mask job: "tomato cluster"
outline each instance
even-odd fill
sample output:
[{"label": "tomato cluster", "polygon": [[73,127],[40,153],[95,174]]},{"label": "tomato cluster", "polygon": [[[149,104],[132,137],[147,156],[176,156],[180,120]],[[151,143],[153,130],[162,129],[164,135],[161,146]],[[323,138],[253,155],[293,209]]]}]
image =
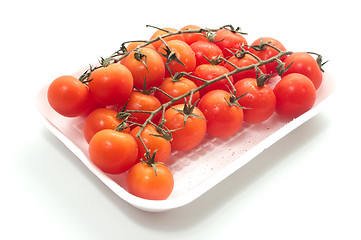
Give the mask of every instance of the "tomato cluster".
[{"label": "tomato cluster", "polygon": [[[142,42],[128,41],[109,58],[101,59],[99,67],[91,67],[78,78],[71,76],[62,76],[54,80],[48,88],[48,102],[55,111],[66,117],[84,117],[84,138],[89,144],[89,159],[101,170],[108,174],[127,174],[127,190],[132,194],[142,198],[156,200],[167,199],[173,190],[174,180],[172,173],[166,165],[168,159],[173,151],[190,151],[200,144],[206,135],[218,138],[226,138],[242,130],[243,123],[255,124],[266,121],[275,113],[290,120],[299,116],[313,107],[323,76],[321,55],[313,53],[288,51],[280,41],[269,37],[258,38],[249,44],[240,29],[232,26],[225,26],[218,29],[206,29],[193,25],[187,25],[179,30],[172,28],[157,28],[149,40]],[[274,81],[274,88],[268,85],[268,81]]]}]

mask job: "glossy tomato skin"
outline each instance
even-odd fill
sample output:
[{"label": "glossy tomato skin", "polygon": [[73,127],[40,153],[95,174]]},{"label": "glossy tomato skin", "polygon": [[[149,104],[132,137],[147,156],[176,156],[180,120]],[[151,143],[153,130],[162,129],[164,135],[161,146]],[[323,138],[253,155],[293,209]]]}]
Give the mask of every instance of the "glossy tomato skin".
[{"label": "glossy tomato skin", "polygon": [[91,161],[101,170],[106,173],[113,174],[120,174],[127,171],[132,165],[134,165],[137,158],[138,152],[138,147],[134,137],[127,133],[119,132],[110,129],[106,129],[98,132],[94,135],[89,144],[89,153]]},{"label": "glossy tomato skin", "polygon": [[[258,63],[258,61],[256,58],[249,54],[245,54],[243,57],[239,57],[235,55],[229,58],[228,61],[232,63],[236,66],[240,68],[246,67]],[[257,72],[254,68],[250,70],[242,71],[233,75],[232,76],[235,83],[242,79],[249,78],[256,78],[257,76]],[[230,64],[228,63],[225,63],[225,67],[231,72],[236,69]],[[262,66],[259,66],[260,71],[265,74],[267,73],[267,70],[265,65],[260,65]]]},{"label": "glossy tomato skin", "polygon": [[[161,107],[161,104],[159,100],[154,96],[150,94],[145,94],[141,92],[135,90],[130,94],[129,99],[126,105],[126,110],[148,111],[153,111]],[[151,113],[140,113],[134,112],[129,118],[128,120],[134,122],[141,124],[142,124],[149,118],[150,114]],[[159,114],[155,116],[152,120],[154,122],[158,122],[158,120],[161,114],[159,112]]]},{"label": "glossy tomato skin", "polygon": [[308,77],[313,83],[316,89],[317,90],[320,86],[322,82],[323,78],[323,74],[318,64],[314,58],[309,54],[305,52],[295,52],[288,56],[287,57],[285,61],[285,67],[287,67],[291,65],[288,69],[284,74],[283,76],[285,76],[292,73],[299,73],[304,75]]},{"label": "glossy tomato skin", "polygon": [[[91,112],[87,117],[84,123],[83,131],[85,139],[89,143],[92,137],[98,132],[105,129],[110,129],[114,130],[118,125],[122,123],[122,120],[119,119],[115,116],[117,116],[117,112],[115,110],[106,108],[98,108]],[[128,132],[130,132],[129,128],[127,128],[123,131]]]},{"label": "glossy tomato skin", "polygon": [[273,89],[276,97],[276,112],[281,116],[287,118],[295,118],[299,116],[312,108],[315,102],[316,98],[316,90],[312,82],[309,78],[304,75],[297,73],[292,73],[288,75],[283,77],[280,80]]},{"label": "glossy tomato skin", "polygon": [[[187,78],[183,77],[179,79],[174,81],[171,77],[168,77],[164,79],[162,85],[161,83],[160,89],[166,93],[174,98],[177,97],[181,96],[187,93],[191,90],[196,88],[197,86],[193,81]],[[168,102],[172,99],[160,91],[155,91],[154,96],[158,98],[162,105],[163,104]],[[200,95],[198,91],[193,94],[192,99],[192,103],[196,102],[200,97]],[[180,104],[185,102],[184,98],[182,98],[171,105],[175,105]],[[190,97],[185,98],[189,101]]]},{"label": "glossy tomato skin", "polygon": [[[185,42],[189,45],[190,45],[195,42],[203,40],[207,40],[207,39],[204,33],[184,33],[182,34]],[[202,29],[199,26],[195,25],[187,25],[183,27],[179,30],[195,30]]]},{"label": "glossy tomato skin", "polygon": [[224,57],[222,50],[214,43],[207,40],[201,40],[203,41],[198,41],[191,44],[190,46],[194,52],[195,53],[196,61],[196,66],[198,66],[203,64],[207,64],[211,63],[206,59],[212,60],[210,59],[215,58]]},{"label": "glossy tomato skin", "polygon": [[258,87],[256,78],[245,78],[234,85],[237,93],[237,97],[246,94],[239,99],[238,103],[243,107],[246,107],[243,109],[244,117],[244,121],[248,123],[259,123],[264,121],[268,119],[272,116],[275,111],[276,105],[276,98],[272,88],[267,85],[261,86],[263,87]]},{"label": "glossy tomato skin", "polygon": [[[123,64],[129,69],[132,74],[134,83],[134,87],[138,89],[143,90],[144,86],[144,81],[146,81],[146,85],[145,89],[148,89],[152,87],[158,87],[162,82],[164,77],[165,71],[165,66],[162,58],[157,51],[147,48],[143,48],[139,50],[139,52],[135,51],[131,52],[126,58]],[[145,56],[140,59],[135,56],[140,54]]]},{"label": "glossy tomato skin", "polygon": [[198,107],[202,112],[207,120],[207,133],[214,137],[223,138],[228,137],[236,133],[241,127],[243,123],[243,109],[236,105],[231,106],[226,102],[230,100],[231,94],[223,90],[213,90],[204,95],[198,103]]},{"label": "glossy tomato skin", "polygon": [[127,175],[126,183],[128,192],[136,196],[144,199],[153,200],[164,200],[168,198],[171,194],[173,190],[174,186],[174,178],[172,173],[165,165],[161,164],[155,164],[156,174],[153,167],[143,162],[139,162],[130,169]]},{"label": "glossy tomato skin", "polygon": [[[173,73],[178,72],[189,72],[193,71],[196,66],[196,58],[194,53],[192,49],[188,44],[183,41],[177,40],[170,40],[172,41],[167,41],[167,44],[170,50],[174,52],[176,56],[183,64],[183,65],[175,61],[171,61],[169,65],[169,67]],[[158,52],[162,54],[166,54],[166,51],[164,50],[165,46],[163,43],[158,49]],[[162,58],[165,64],[167,62],[167,58],[166,58],[162,56]]]},{"label": "glossy tomato skin", "polygon": [[92,102],[91,95],[87,86],[80,81],[76,77],[65,75],[67,76],[62,76],[56,79],[49,85],[47,93],[47,98],[50,105],[55,111],[63,116],[68,117],[76,117],[82,115],[89,107],[89,103]]},{"label": "glossy tomato skin", "polygon": [[[182,34],[177,34],[175,35],[170,36],[166,37],[163,37],[162,39],[167,42],[173,40],[177,40],[184,41],[184,38]],[[151,37],[150,40],[152,40],[162,35],[167,34],[167,32],[159,29],[160,30],[156,30]],[[154,47],[156,50],[164,43],[160,40],[154,41],[156,42],[151,43]],[[167,30],[173,32],[179,31],[177,29],[169,27],[165,27],[164,30]]]},{"label": "glossy tomato skin", "polygon": [[232,51],[235,49],[241,50],[243,46],[247,45],[247,40],[240,34],[227,29],[222,28],[224,29],[217,30],[215,33],[216,36],[213,41],[214,41],[217,46],[221,49],[225,58],[229,58],[233,55],[226,49],[228,49]]},{"label": "glossy tomato skin", "polygon": [[205,117],[203,113],[195,106],[192,112],[193,115],[188,116],[184,125],[185,114],[178,112],[184,110],[184,104],[179,104],[170,108],[165,111],[164,118],[166,121],[164,125],[167,129],[172,130],[176,130],[172,134],[173,139],[172,142],[172,149],[180,151],[186,151],[191,149],[199,145],[204,138],[206,133],[207,125]]},{"label": "glossy tomato skin", "polygon": [[[258,51],[250,47],[249,51],[257,56],[262,60],[266,60],[277,55],[279,52],[275,49],[271,47],[267,46],[266,46],[264,50]],[[263,40],[263,43],[268,43],[282,51],[286,51],[286,49],[282,43],[278,40],[274,38],[268,37],[263,37],[262,39],[260,38],[254,41],[251,46],[259,45]],[[276,61],[270,63],[265,65],[267,69],[267,73],[269,74],[273,74],[277,73],[276,68],[278,64]],[[286,58],[287,57],[283,57],[279,59],[283,62]]]},{"label": "glossy tomato skin", "polygon": [[92,79],[89,83],[89,87],[90,91],[93,95],[96,101],[106,106],[120,104],[125,104],[130,94],[133,89],[133,77],[130,71],[124,66],[120,64],[112,64],[108,66],[94,70],[88,79]]},{"label": "glossy tomato skin", "polygon": [[[166,163],[171,153],[171,142],[161,137],[155,136],[153,135],[161,135],[157,131],[154,126],[150,125],[147,125],[144,129],[140,136],[143,140],[144,143],[150,151],[151,155],[153,155],[154,151],[157,150],[155,158],[155,162],[159,162]],[[137,162],[140,162],[142,158],[145,159],[145,155],[146,151],[142,143],[139,138],[136,138],[136,143],[137,141],[139,151],[138,153]],[[131,130],[130,134],[135,137],[141,129],[140,126],[138,126]]]},{"label": "glossy tomato skin", "polygon": [[[219,65],[207,64],[202,64],[196,68],[192,75],[193,75],[198,78],[208,81],[212,80],[223,75],[230,72],[229,71],[229,70],[223,66]],[[229,91],[230,88],[231,90],[231,86],[226,77],[200,90],[200,96],[204,96],[207,92],[218,89]],[[201,86],[204,82],[198,79],[193,78],[192,80],[196,83],[197,86]],[[233,76],[229,76],[229,80],[233,83]]]}]

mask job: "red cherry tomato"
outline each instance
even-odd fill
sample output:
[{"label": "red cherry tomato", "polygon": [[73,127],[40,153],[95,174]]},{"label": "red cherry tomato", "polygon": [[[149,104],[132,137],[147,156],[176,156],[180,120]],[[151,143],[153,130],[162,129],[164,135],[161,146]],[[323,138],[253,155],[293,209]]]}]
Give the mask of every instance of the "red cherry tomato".
[{"label": "red cherry tomato", "polygon": [[93,101],[90,93],[88,87],[75,77],[71,76],[61,76],[53,81],[50,85],[47,92],[47,98],[50,105],[55,111],[63,116],[68,117],[76,117],[81,115],[89,109],[90,105]]},{"label": "red cherry tomato", "polygon": [[259,87],[256,79],[252,78],[247,78],[237,82],[235,85],[234,85],[237,93],[237,97],[245,95],[239,99],[238,103],[243,107],[246,107],[243,109],[244,117],[244,121],[250,123],[257,123],[262,122],[266,120],[272,116],[275,110],[276,104],[276,98],[274,93],[272,89],[268,85],[264,85]]},{"label": "red cherry tomato", "polygon": [[[193,71],[196,65],[196,60],[195,55],[193,51],[189,45],[183,41],[177,40],[172,40],[167,42],[167,44],[171,52],[175,52],[174,53],[177,58],[181,63],[180,63],[176,61],[170,61],[169,66],[170,70],[174,73],[179,72],[189,72]],[[166,55],[165,44],[163,44],[158,48],[158,52],[162,55]],[[163,57],[162,57],[165,64],[167,62],[167,58]]]},{"label": "red cherry tomato", "polygon": [[297,73],[292,73],[288,75],[281,78],[274,88],[274,93],[276,97],[276,112],[280,115],[287,118],[295,118],[299,116],[312,108],[315,102],[316,98],[316,90],[312,82],[309,78],[304,75]]},{"label": "red cherry tomato", "polygon": [[171,194],[173,190],[174,186],[174,178],[172,172],[164,165],[160,163],[148,164],[144,162],[139,162],[130,169],[127,175],[126,183],[128,192],[136,196],[144,199],[153,200],[164,200],[168,198]]},{"label": "red cherry tomato", "polygon": [[191,111],[189,105],[187,104],[185,109],[184,104],[179,104],[170,108],[165,111],[164,118],[166,121],[164,125],[168,130],[174,130],[172,133],[173,140],[172,141],[172,149],[176,150],[183,151],[189,150],[199,145],[204,138],[206,133],[207,123],[204,114],[195,106]]},{"label": "red cherry tomato", "polygon": [[228,50],[234,51],[232,50],[236,49],[241,50],[243,46],[247,45],[247,40],[240,34],[236,32],[232,31],[228,29],[223,28],[221,29],[216,31],[215,34],[216,35],[214,39],[213,40],[217,46],[219,46],[222,51],[225,58],[228,58],[232,56],[232,55]]},{"label": "red cherry tomato", "polygon": [[[133,91],[130,95],[125,110],[144,111],[153,111],[161,107],[161,104],[159,100],[154,96],[149,94],[145,94],[141,92],[137,91]],[[137,123],[142,124],[148,119],[151,114],[146,112],[133,112],[129,118],[127,119],[130,121]],[[153,117],[152,122],[157,123],[160,117],[161,113],[160,113]]]},{"label": "red cherry tomato", "polygon": [[[229,71],[229,70],[223,66],[219,65],[208,64],[204,64],[197,67],[192,75],[193,75],[198,78],[208,81],[212,80],[223,75],[230,72]],[[200,90],[200,96],[204,95],[208,92],[217,89],[228,91],[231,89],[231,85],[227,79],[228,78],[223,78],[223,79],[208,86]],[[195,78],[191,79],[196,83],[197,86],[201,86],[204,82],[201,80]],[[232,84],[233,82],[233,76],[229,76],[229,79]]]},{"label": "red cherry tomato", "polygon": [[130,94],[133,89],[133,80],[132,73],[124,66],[120,64],[110,64],[109,66],[100,68],[92,72],[89,78],[91,80],[89,83],[89,88],[95,99],[97,101],[106,106],[111,105],[121,104],[125,104]]},{"label": "red cherry tomato", "polygon": [[199,102],[198,107],[202,112],[207,120],[207,133],[214,137],[224,138],[232,135],[236,133],[241,127],[243,123],[243,109],[235,104],[232,104],[236,102],[231,100],[231,94],[223,90],[213,90],[204,95]]},{"label": "red cherry tomato", "polygon": [[106,129],[98,132],[94,135],[89,144],[89,153],[91,161],[101,170],[106,173],[113,174],[120,174],[127,171],[135,162],[137,158],[138,152],[138,147],[134,137],[127,133],[120,132],[108,129]]},{"label": "red cherry tomato", "polygon": [[143,90],[144,86],[144,82],[146,82],[145,90],[153,87],[158,87],[162,83],[164,76],[165,72],[165,68],[163,60],[159,53],[149,48],[143,48],[138,51],[134,51],[129,54],[126,58],[123,64],[129,69],[133,76],[134,86],[138,89]]},{"label": "red cherry tomato", "polygon": [[[277,48],[282,51],[286,51],[286,49],[281,42],[276,39],[269,37],[265,37],[257,39],[253,42],[251,46],[259,46],[262,48],[257,50],[251,47],[250,46],[249,51],[252,53],[256,55],[262,60],[266,60],[277,55],[280,52],[275,49],[269,46],[263,45],[264,44],[269,44]],[[276,68],[279,64],[275,61],[265,65],[267,69],[267,74],[272,74],[276,73]],[[279,60],[284,61],[286,57],[281,57]]]},{"label": "red cherry tomato", "polygon": [[198,41],[191,44],[190,46],[194,52],[196,57],[196,66],[198,66],[203,64],[207,64],[211,63],[207,60],[210,60],[214,58],[224,57],[222,50],[214,43],[206,40],[201,40],[203,41]]},{"label": "red cherry tomato", "polygon": [[[166,95],[167,94],[172,97],[174,98],[177,97],[181,96],[187,93],[191,90],[196,88],[197,86],[193,81],[184,77],[175,80],[171,77],[169,77],[164,79],[163,83],[161,84],[160,88],[163,92],[157,90],[154,94],[156,98],[157,97],[161,103],[162,104],[169,102],[172,99]],[[192,103],[196,102],[200,97],[200,95],[198,91],[193,94],[192,99]],[[184,98],[177,101],[173,104],[172,105],[180,104],[185,102]],[[189,95],[186,99],[189,101],[190,97]],[[167,93],[165,94],[162,92]]]},{"label": "red cherry tomato", "polygon": [[[182,34],[185,42],[189,45],[190,45],[195,42],[202,40],[206,40],[207,39],[205,35],[206,34],[199,32],[201,33],[186,33]],[[195,30],[202,29],[199,26],[195,25],[187,25],[183,27],[179,30]]]},{"label": "red cherry tomato", "polygon": [[[117,118],[117,113],[116,111],[112,109],[102,108],[98,108],[91,112],[87,117],[84,123],[83,131],[85,139],[89,143],[92,137],[98,132],[105,129],[110,129],[114,130],[123,122],[122,120]],[[124,132],[130,132],[129,128],[125,128]],[[126,123],[124,127],[127,125]]]},{"label": "red cherry tomato", "polygon": [[285,64],[286,69],[289,65],[291,65],[288,69],[283,76],[285,76],[292,73],[299,73],[304,75],[308,77],[313,83],[316,89],[317,90],[320,86],[322,82],[323,76],[323,74],[318,64],[314,58],[309,54],[305,52],[296,52],[286,57]]}]

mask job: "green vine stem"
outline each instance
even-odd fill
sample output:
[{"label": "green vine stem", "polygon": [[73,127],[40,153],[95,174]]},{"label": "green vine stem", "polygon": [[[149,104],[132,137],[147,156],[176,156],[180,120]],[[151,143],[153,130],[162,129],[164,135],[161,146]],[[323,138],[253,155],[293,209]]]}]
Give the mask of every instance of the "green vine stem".
[{"label": "green vine stem", "polygon": [[[176,73],[176,76],[187,76],[190,78],[195,78],[202,81],[203,84],[178,97],[172,97],[160,89],[158,88],[154,88],[155,91],[160,91],[170,97],[169,101],[163,104],[157,109],[153,111],[123,110],[120,111],[117,116],[123,120],[122,124],[127,123],[130,125],[140,126],[140,130],[135,137],[140,139],[146,151],[146,161],[153,161],[148,158],[154,158],[150,153],[140,135],[148,124],[155,126],[161,137],[171,140],[171,132],[163,128],[164,122],[164,113],[166,109],[176,102],[182,99],[185,99],[204,88],[225,78],[230,84],[233,98],[229,101],[238,101],[239,97],[235,98],[236,92],[234,86],[229,79],[229,77],[237,73],[253,69],[259,69],[260,66],[276,61],[280,61],[279,59],[284,56],[292,54],[292,51],[282,51],[279,49],[275,48],[278,52],[278,54],[266,60],[261,60],[256,57],[258,61],[257,63],[243,67],[238,67],[224,58],[217,59],[217,61],[224,61],[234,67],[234,70],[211,80],[206,80],[199,78],[197,78],[191,74],[186,72]],[[117,63],[122,59],[127,56],[133,51],[137,51],[141,48],[160,40],[165,44],[166,48],[169,48],[163,39],[170,36],[179,34],[190,33],[206,33],[207,35],[223,28],[232,29],[237,32],[240,32],[239,28],[234,28],[229,25],[216,29],[201,28],[199,29],[191,29],[175,31],[171,31],[149,25],[145,25],[159,30],[163,30],[165,34],[160,35],[151,40],[145,41],[136,41],[139,42],[145,42],[134,49],[130,51],[127,51],[123,42],[121,49],[112,54],[111,57],[100,60],[100,66],[94,67],[90,65],[89,69],[84,72],[80,77],[79,80],[85,83],[92,80],[88,78],[92,72],[99,68],[104,67],[110,64]],[[150,115],[143,124],[136,123],[129,120],[130,115],[136,112],[149,113]],[[161,111],[163,112],[160,124],[152,122],[152,119]],[[262,43],[263,46],[269,46],[274,48],[270,43]],[[249,52],[242,49],[242,54],[249,54],[254,55]],[[122,126],[118,126],[116,129],[122,129]],[[257,48],[257,46],[250,46],[248,47],[253,47]],[[144,60],[142,56],[139,57]],[[264,85],[265,80],[263,82]]]},{"label": "green vine stem", "polygon": [[[230,72],[208,81],[204,80],[204,84],[201,85],[180,96],[176,97],[171,97],[171,100],[163,104],[157,109],[153,111],[133,111],[127,110],[128,113],[135,112],[141,112],[150,113],[150,115],[147,119],[141,126],[141,128],[136,136],[136,137],[140,137],[140,135],[144,129],[148,124],[157,125],[157,124],[152,122],[152,120],[159,112],[163,111],[169,107],[174,103],[191,95],[208,86],[225,78],[229,79],[229,76],[233,75],[240,72],[252,69],[256,69],[260,66],[270,63],[284,56],[289,55],[293,53],[292,51],[281,51],[275,56],[269,59],[244,67],[240,68],[236,66],[234,70]],[[195,77],[188,73],[183,73],[186,76]],[[162,134],[166,135],[168,134],[164,128]],[[235,88],[232,94],[235,95]],[[228,62],[228,60],[224,59],[223,60]],[[134,122],[128,122],[132,124]]]},{"label": "green vine stem", "polygon": [[[93,71],[104,66],[103,64],[105,60],[108,64],[117,63],[122,59],[129,55],[132,51],[136,51],[141,48],[145,47],[157,41],[163,41],[164,38],[174,35],[176,35],[188,33],[206,33],[206,34],[218,31],[220,29],[225,28],[223,27],[216,29],[203,28],[197,29],[189,29],[185,30],[171,31],[161,28],[150,25],[146,25],[146,27],[150,27],[167,32],[164,34],[160,35],[155,38],[151,40],[127,41],[122,43],[120,49],[116,51],[109,57],[104,59],[103,58],[98,62],[100,62],[100,66],[98,66],[94,67],[90,65],[89,69],[84,72],[79,79],[83,82],[92,81],[88,79],[88,78]],[[145,43],[139,45],[134,49],[130,51],[127,50],[124,44],[126,43],[130,43],[131,42],[143,42]]]}]

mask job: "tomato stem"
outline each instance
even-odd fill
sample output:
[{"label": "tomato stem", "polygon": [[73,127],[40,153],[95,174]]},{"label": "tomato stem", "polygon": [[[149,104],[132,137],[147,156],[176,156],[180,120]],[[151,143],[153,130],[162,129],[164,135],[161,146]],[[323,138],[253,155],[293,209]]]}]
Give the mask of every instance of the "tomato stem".
[{"label": "tomato stem", "polygon": [[209,64],[214,65],[218,65],[223,61],[220,56],[215,56],[210,59],[208,58],[204,55],[203,54],[203,58],[205,58]]},{"label": "tomato stem", "polygon": [[[207,33],[215,32],[220,29],[211,29],[205,28],[195,29],[191,29],[175,31],[171,31],[150,25],[146,25],[146,27],[150,27],[165,31],[166,33],[158,36],[155,38],[151,40],[146,41],[142,40],[138,42],[144,42],[144,44],[139,44],[136,48],[129,51],[125,48],[125,43],[133,42],[135,41],[127,41],[121,44],[121,47],[110,56],[109,59],[111,59],[111,63],[117,63],[127,56],[132,52],[147,46],[155,42],[160,40],[164,42],[163,38],[169,37],[169,36],[182,34],[187,33]],[[103,67],[101,63],[101,65],[96,67],[91,67],[87,70],[81,75],[81,81],[83,82],[90,81],[88,78],[94,70]]]},{"label": "tomato stem", "polygon": [[[241,68],[236,66],[234,70],[230,72],[208,81],[203,79],[197,78],[194,76],[188,73],[184,72],[184,75],[198,79],[204,82],[204,83],[196,88],[195,88],[184,94],[176,97],[171,97],[171,100],[163,104],[157,109],[151,112],[150,116],[148,118],[142,125],[140,132],[144,130],[145,126],[151,123],[154,116],[164,109],[165,109],[169,107],[174,103],[189,96],[214,83],[240,72],[256,68],[257,67],[270,63],[284,56],[289,55],[293,53],[292,51],[281,51],[276,55],[266,60],[261,61]],[[233,104],[233,101],[230,101],[230,104]],[[223,58],[224,61],[228,61],[227,60]]]},{"label": "tomato stem", "polygon": [[324,62],[323,63],[323,59],[322,55],[319,54],[314,52],[308,52],[306,53],[312,54],[317,56],[316,61],[321,71],[324,72],[323,68],[322,67],[330,60],[328,60]]},{"label": "tomato stem", "polygon": [[240,27],[234,28],[234,26],[232,25],[225,25],[222,27],[221,28],[229,30],[234,33],[242,34],[243,35],[247,35],[247,33],[243,32],[242,32]]},{"label": "tomato stem", "polygon": [[268,84],[268,82],[272,76],[272,74],[265,74],[261,71],[259,67],[256,66],[255,68],[256,70],[256,79],[257,85],[259,88],[263,87],[267,82]]},{"label": "tomato stem", "polygon": [[[233,105],[238,104],[238,100],[246,94],[236,98],[236,90],[229,77],[237,73],[253,69],[259,69],[260,66],[276,61],[280,62],[279,58],[294,53],[291,51],[282,51],[268,43],[264,43],[262,37],[260,45],[254,46],[248,46],[259,51],[268,46],[277,50],[278,54],[266,60],[262,60],[242,47],[241,51],[237,50],[236,55],[243,58],[245,54],[249,54],[256,58],[259,62],[243,67],[239,67],[222,57],[213,60],[219,62],[223,61],[234,67],[234,70],[215,78],[211,80],[207,80],[194,76],[190,73],[184,72],[174,73],[170,70],[169,65],[172,60],[184,65],[169,48],[164,38],[174,35],[189,33],[205,33],[209,41],[213,41],[215,36],[215,32],[221,29],[225,29],[242,34],[246,34],[241,32],[239,27],[235,28],[231,25],[226,25],[220,28],[214,29],[206,28],[171,31],[150,25],[145,25],[159,30],[163,30],[165,33],[160,35],[153,39],[146,41],[138,41],[145,43],[139,44],[136,48],[129,51],[126,49],[125,44],[133,41],[123,42],[120,49],[116,51],[108,58],[101,58],[100,65],[95,67],[91,66],[80,76],[79,80],[86,83],[92,80],[89,77],[93,71],[99,68],[109,66],[107,65],[117,63],[122,59],[128,56],[131,52],[135,52],[136,59],[142,62],[147,68],[146,61],[146,57],[141,54],[140,49],[149,45],[157,41],[162,41],[164,44],[164,49],[166,53],[161,55],[167,58],[166,67],[174,81],[178,81],[183,76],[200,80],[203,84],[180,96],[173,97],[163,91],[159,88],[152,88],[152,90],[161,92],[171,99],[162,105],[157,109],[153,111],[128,110],[122,109],[116,116],[121,119],[130,126],[135,125],[140,126],[140,130],[135,137],[140,139],[143,146],[146,150],[146,161],[154,165],[154,160],[155,152],[151,155],[140,135],[148,124],[153,125],[157,130],[159,134],[154,136],[166,138],[168,141],[172,139],[172,131],[164,128],[164,113],[166,109],[179,100],[184,99],[190,96],[192,99],[193,94],[208,86],[226,78],[231,87],[230,91],[232,95],[230,99],[226,101]],[[151,114],[143,124],[132,122],[130,116],[138,112]],[[190,116],[197,102],[192,105],[190,100],[185,102],[185,106],[182,112],[185,116]],[[162,111],[163,113],[160,122],[156,124],[151,120]],[[268,76],[259,81],[260,85],[264,84],[270,76]]]},{"label": "tomato stem", "polygon": [[139,51],[141,50],[137,49],[134,54],[134,58],[138,61],[140,61],[142,64],[143,62],[143,64],[148,71],[147,62],[147,55],[146,55]]},{"label": "tomato stem", "polygon": [[185,127],[188,117],[197,117],[205,120],[204,118],[200,116],[193,113],[193,111],[196,106],[196,105],[200,99],[198,99],[193,105],[192,102],[192,98],[193,94],[191,94],[191,95],[188,102],[186,99],[184,106],[182,110],[174,108],[173,109],[178,112],[184,115],[184,124],[183,126]]},{"label": "tomato stem", "polygon": [[290,68],[293,63],[292,61],[286,68],[284,61],[283,63],[280,59],[276,59],[276,60],[278,64],[276,68],[276,72],[277,72],[279,76],[283,76],[286,71]]}]

